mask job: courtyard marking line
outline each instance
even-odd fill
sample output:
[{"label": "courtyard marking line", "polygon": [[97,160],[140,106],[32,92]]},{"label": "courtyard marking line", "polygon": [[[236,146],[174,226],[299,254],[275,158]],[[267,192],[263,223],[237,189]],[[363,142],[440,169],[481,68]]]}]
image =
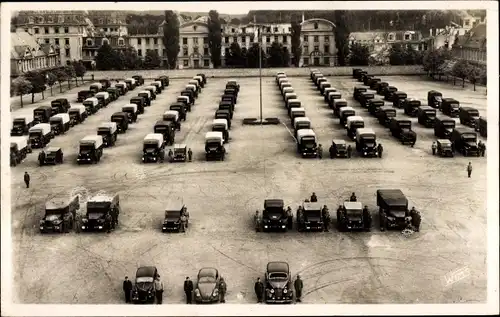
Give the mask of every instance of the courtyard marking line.
[{"label": "courtyard marking line", "polygon": [[295,141],[296,143],[297,141],[297,140],[294,135],[286,125],[284,122],[281,122],[281,123],[285,128],[291,136]]}]

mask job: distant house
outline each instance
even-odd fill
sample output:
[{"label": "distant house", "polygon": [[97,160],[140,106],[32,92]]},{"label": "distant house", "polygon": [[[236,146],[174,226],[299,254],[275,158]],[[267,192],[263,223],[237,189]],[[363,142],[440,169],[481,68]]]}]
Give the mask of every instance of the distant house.
[{"label": "distant house", "polygon": [[487,61],[486,48],[487,35],[486,28],[486,23],[479,23],[463,35],[457,36],[456,40],[452,47],[452,51],[453,55],[457,58],[466,60],[471,62],[480,64],[485,65]]},{"label": "distant house", "polygon": [[39,71],[53,69],[61,66],[60,54],[58,53],[53,45],[44,43],[40,44],[37,41],[35,37],[24,31],[11,32],[11,76],[19,76],[30,71]]}]

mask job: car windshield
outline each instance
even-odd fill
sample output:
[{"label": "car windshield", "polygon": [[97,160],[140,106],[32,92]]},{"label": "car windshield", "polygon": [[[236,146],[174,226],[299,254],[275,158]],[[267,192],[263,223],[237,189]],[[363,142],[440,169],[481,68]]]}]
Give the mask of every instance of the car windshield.
[{"label": "car windshield", "polygon": [[176,148],[175,150],[174,148],[174,153],[184,153],[185,152],[185,148]]},{"label": "car windshield", "polygon": [[88,219],[95,220],[103,217],[104,215],[104,211],[94,210],[90,210],[92,211],[88,211],[87,214]]},{"label": "car windshield", "polygon": [[362,215],[362,210],[360,209],[346,209],[346,213],[350,216],[353,217],[357,217]]},{"label": "car windshield", "polygon": [[45,218],[46,221],[55,221],[60,219],[60,215],[58,214],[47,214]]},{"label": "car windshield", "polygon": [[152,283],[154,281],[153,277],[137,277],[136,279],[136,283]]},{"label": "car windshield", "polygon": [[88,152],[93,150],[94,149],[93,145],[80,145],[80,151],[83,152]]},{"label": "car windshield", "polygon": [[411,122],[399,122],[399,124],[400,128],[405,129],[409,129],[411,126]]},{"label": "car windshield", "polygon": [[14,119],[13,124],[15,126],[23,126],[25,124],[24,119]]},{"label": "car windshield", "polygon": [[210,276],[201,276],[198,281],[198,283],[202,284],[205,283],[215,283],[216,281],[214,277]]},{"label": "car windshield", "polygon": [[35,132],[29,132],[29,137],[32,138],[37,138],[41,136],[42,134],[42,133],[38,131],[33,131]]},{"label": "car windshield", "polygon": [[426,112],[427,116],[432,117],[436,115],[435,111],[431,110],[425,110],[425,114]]},{"label": "car windshield", "polygon": [[459,108],[459,104],[455,103],[450,103],[450,107],[455,109],[458,108]]},{"label": "car windshield", "polygon": [[211,141],[207,141],[206,144],[209,147],[218,147],[220,143],[219,141],[209,140]]},{"label": "car windshield", "polygon": [[98,128],[98,132],[97,130],[98,135],[105,134],[109,133],[111,131],[107,128]]},{"label": "car windshield", "polygon": [[146,150],[147,149],[155,149],[157,148],[157,144],[155,143],[145,143],[143,148]]},{"label": "car windshield", "polygon": [[462,135],[462,137],[465,141],[470,142],[475,142],[476,140],[476,135],[474,134],[468,133],[466,133]]},{"label": "car windshield", "polygon": [[444,122],[442,123],[445,128],[453,128],[455,127],[455,123],[453,122]]},{"label": "car windshield", "polygon": [[469,111],[469,115],[472,117],[479,117],[479,112],[477,111]]},{"label": "car windshield", "polygon": [[45,110],[43,109],[36,109],[34,112],[35,116],[43,116],[45,114]]},{"label": "car windshield", "polygon": [[281,279],[279,280],[286,279],[288,277],[287,273],[281,272],[274,272],[269,274],[269,279]]},{"label": "car windshield", "polygon": [[370,135],[363,135],[360,137],[362,137],[364,141],[365,139],[365,142],[375,142],[375,137]]},{"label": "car windshield", "polygon": [[307,210],[306,212],[305,210],[305,214],[309,217],[321,217],[321,211],[319,210]]},{"label": "car windshield", "polygon": [[385,111],[387,117],[394,117],[396,116],[396,112],[391,110],[392,111]]}]

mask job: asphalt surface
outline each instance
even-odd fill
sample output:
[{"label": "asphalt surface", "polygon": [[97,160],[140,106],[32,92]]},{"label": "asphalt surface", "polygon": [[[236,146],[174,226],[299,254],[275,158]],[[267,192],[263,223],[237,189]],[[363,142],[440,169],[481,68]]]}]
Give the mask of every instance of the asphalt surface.
[{"label": "asphalt surface", "polygon": [[[259,78],[237,79],[241,86],[225,162],[204,162],[204,135],[208,131],[227,79],[210,79],[176,137],[176,143],[185,143],[194,151],[194,162],[188,163],[141,164],[142,141],[188,80],[172,80],[170,85],[118,140],[114,148],[105,149],[100,164],[77,166],[78,140],[89,134],[95,134],[98,123],[106,121],[138,92],[138,88],[52,141],[49,146],[62,146],[65,156],[64,165],[37,167],[38,149],[12,171],[12,226],[14,249],[14,298],[16,303],[123,304],[122,281],[127,274],[132,280],[139,265],[156,265],[165,286],[164,303],[184,303],[183,282],[186,276],[194,278],[201,267],[210,266],[218,268],[228,284],[227,303],[256,303],[253,287],[255,279],[263,276],[268,261],[287,261],[294,276],[299,273],[304,281],[304,303],[440,303],[481,302],[486,300],[486,158],[465,158],[460,155],[448,159],[431,156],[432,130],[413,124],[418,139],[414,148],[401,145],[372,117],[352,99],[352,88],[359,83],[348,77],[331,77],[330,81],[374,130],[384,146],[384,158],[336,160],[301,159],[297,155],[289,119],[273,77],[262,79],[264,117],[278,117],[284,124],[273,126],[242,126],[242,118],[259,116]],[[322,233],[256,233],[252,219],[256,209],[262,210],[265,198],[281,198],[294,209],[314,191],[320,202],[329,205],[335,223],[335,208],[353,192],[373,212],[374,226],[371,232],[339,233],[336,229]],[[82,198],[100,191],[120,194],[122,212],[117,230],[109,234],[97,233],[39,234],[38,227],[45,202],[52,197],[79,192]],[[379,232],[375,191],[381,188],[400,188],[422,215],[421,232],[405,235],[399,231]],[[333,137],[349,140],[309,78],[292,78],[291,81],[326,152]],[[433,89],[479,109],[486,116],[486,95],[445,84],[420,81],[415,78],[391,76],[382,79],[415,97],[425,100],[427,91]],[[163,234],[160,229],[165,207],[170,200],[184,200],[190,214],[190,225],[186,233]],[[465,278],[451,285],[445,284],[450,272],[464,268],[470,273]],[[24,188],[23,171],[31,173],[31,189]],[[62,96],[74,103],[79,87]],[[467,178],[466,165],[471,160],[473,167],[472,179]],[[37,106],[51,103],[47,100],[21,110],[30,111]]]}]

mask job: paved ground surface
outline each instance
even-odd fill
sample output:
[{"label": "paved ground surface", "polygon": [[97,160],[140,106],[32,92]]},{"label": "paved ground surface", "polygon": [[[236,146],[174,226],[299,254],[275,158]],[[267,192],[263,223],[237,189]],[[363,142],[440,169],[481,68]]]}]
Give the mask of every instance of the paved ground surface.
[{"label": "paved ground surface", "polygon": [[[208,131],[226,80],[210,79],[176,138],[176,142],[186,142],[194,151],[194,163],[141,165],[142,140],[185,84],[186,80],[173,80],[170,87],[162,93],[112,149],[105,149],[102,162],[91,166],[76,166],[77,140],[94,133],[99,122],[105,121],[137,92],[130,92],[63,136],[56,137],[51,144],[64,147],[65,164],[54,167],[37,167],[37,150],[12,171],[12,205],[15,282],[15,301],[21,303],[74,303],[89,304],[122,303],[121,283],[125,275],[133,277],[138,264],[157,265],[166,287],[165,303],[183,303],[182,281],[188,275],[194,278],[202,266],[216,266],[228,282],[227,303],[251,303],[255,301],[253,290],[254,278],[263,275],[267,261],[289,261],[293,275],[300,273],[304,280],[304,303],[434,303],[479,302],[486,300],[486,158],[461,158],[443,159],[430,155],[433,131],[414,124],[419,139],[414,148],[400,145],[350,97],[356,81],[350,78],[331,77],[331,81],[365,118],[368,126],[374,128],[385,149],[383,159],[318,160],[297,158],[294,141],[285,126],[242,126],[241,119],[259,115],[259,78],[240,79],[241,89],[230,135],[225,162],[204,162],[204,134]],[[294,208],[313,191],[332,210],[352,192],[373,211],[376,207],[375,191],[380,188],[400,188],[423,214],[422,231],[405,237],[400,231],[379,232],[378,217],[374,214],[374,229],[369,233],[340,233],[335,230],[327,233],[300,234],[295,231],[284,234],[255,233],[251,219],[256,209],[262,209],[264,198],[279,197]],[[118,192],[121,197],[122,211],[119,228],[111,234],[85,234],[41,235],[37,229],[46,199],[73,191],[85,194],[84,187],[93,194],[99,191]],[[346,135],[308,78],[292,78],[291,83],[302,100],[321,142],[327,146],[333,137],[347,139]],[[418,81],[408,77],[384,77],[388,81],[412,97],[425,98],[427,90],[436,89],[486,113],[486,95],[455,89],[451,85]],[[165,204],[175,199],[183,199],[191,214],[189,231],[184,234],[162,234],[160,230]],[[264,117],[280,117],[289,129],[289,121],[273,78],[263,78]],[[466,266],[471,275],[452,285],[445,286],[445,275]],[[31,174],[33,188],[25,189],[22,178],[24,170]],[[470,160],[474,167],[472,178],[467,178],[465,168]],[[76,90],[68,97],[74,102]]]}]

